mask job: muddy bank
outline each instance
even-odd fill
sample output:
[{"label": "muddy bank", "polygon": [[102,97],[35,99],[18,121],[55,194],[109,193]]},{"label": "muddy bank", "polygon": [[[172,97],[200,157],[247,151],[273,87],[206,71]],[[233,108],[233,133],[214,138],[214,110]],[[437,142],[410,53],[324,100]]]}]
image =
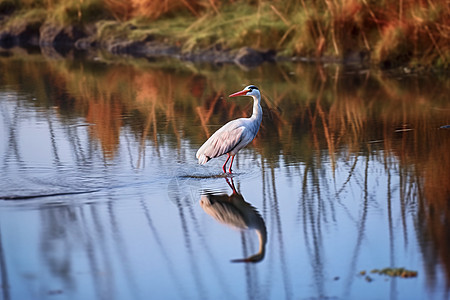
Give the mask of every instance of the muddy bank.
[{"label": "muddy bank", "polygon": [[[274,49],[257,49],[249,47],[234,49],[224,48],[220,43],[204,49],[197,49],[190,51],[185,51],[182,46],[167,41],[171,40],[160,36],[147,35],[136,40],[122,34],[113,35],[106,38],[102,37],[98,34],[96,24],[84,25],[73,25],[63,26],[46,22],[22,20],[13,24],[0,29],[0,47],[4,52],[13,47],[31,48],[40,51],[46,56],[55,57],[63,57],[69,55],[88,55],[100,50],[116,55],[153,58],[158,57],[171,57],[186,61],[216,63],[232,63],[247,67],[255,67],[264,62],[285,61],[297,61],[346,63],[364,65],[368,65],[370,58],[370,54],[361,52],[348,53],[344,58],[322,57],[307,58],[303,57],[288,57],[279,55]],[[128,28],[131,37],[134,30],[138,28]]]},{"label": "muddy bank", "polygon": [[275,61],[277,57],[276,52],[271,50],[259,50],[248,47],[237,49],[223,49],[217,45],[204,49],[188,52],[182,51],[182,47],[165,42],[161,37],[148,36],[137,41],[118,36],[106,39],[98,38],[95,25],[85,26],[74,25],[63,26],[47,23],[26,22],[25,20],[15,25],[0,29],[0,46],[4,51],[14,47],[33,48],[41,50],[43,54],[52,57],[65,56],[74,52],[78,54],[94,52],[100,50],[107,51],[112,54],[139,57],[174,57],[183,60],[198,62],[225,63],[234,63],[246,66],[256,66],[266,61]]}]

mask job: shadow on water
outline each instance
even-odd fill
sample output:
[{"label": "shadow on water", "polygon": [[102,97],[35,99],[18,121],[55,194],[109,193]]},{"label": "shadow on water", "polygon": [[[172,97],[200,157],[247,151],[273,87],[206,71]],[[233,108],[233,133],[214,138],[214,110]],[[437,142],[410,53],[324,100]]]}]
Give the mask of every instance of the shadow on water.
[{"label": "shadow on water", "polygon": [[[153,64],[141,59],[118,64],[108,61],[84,62],[73,60],[46,61],[37,56],[0,58],[0,94],[0,188],[3,199],[17,195],[53,195],[58,205],[51,206],[37,198],[31,207],[28,201],[0,201],[0,271],[3,298],[39,298],[62,293],[79,298],[146,299],[149,294],[169,298],[233,298],[245,294],[247,299],[289,298],[325,298],[330,297],[360,299],[373,294],[377,298],[410,298],[432,294],[437,298],[448,298],[450,286],[450,208],[448,204],[450,195],[450,132],[445,126],[450,124],[449,76],[396,75],[370,70],[350,70],[340,67],[284,64],[268,65],[246,72],[235,67]],[[231,101],[224,96],[249,82],[260,86],[263,93],[264,117],[261,129],[253,143],[239,153],[235,162],[235,178],[220,174],[221,161],[212,161],[202,167],[196,165],[195,151],[208,136],[228,120],[249,115],[251,104],[247,101]],[[419,271],[418,278],[403,281],[399,279],[367,281],[358,274],[362,269],[396,267],[400,264]],[[238,253],[241,244],[247,260],[258,260],[259,264],[231,264],[222,258],[229,253]],[[213,226],[209,215],[228,225],[231,218],[243,232],[240,242],[235,240],[235,232],[223,226]]]}]

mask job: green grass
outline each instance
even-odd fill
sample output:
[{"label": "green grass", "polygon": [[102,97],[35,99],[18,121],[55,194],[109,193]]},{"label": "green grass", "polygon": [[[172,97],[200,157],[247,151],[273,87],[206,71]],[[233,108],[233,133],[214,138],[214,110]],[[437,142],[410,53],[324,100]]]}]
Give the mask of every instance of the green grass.
[{"label": "green grass", "polygon": [[41,24],[46,20],[47,16],[45,9],[41,8],[37,8],[33,9],[27,10],[22,10],[18,11],[12,16],[6,20],[2,27],[6,29],[8,28],[12,28],[20,26],[26,22],[28,24]]},{"label": "green grass", "polygon": [[32,15],[39,20],[45,14],[45,21],[64,25],[77,24],[97,23],[98,35],[99,40],[122,39],[143,40],[151,36],[156,39],[179,46],[187,52],[219,45],[224,49],[233,49],[245,46],[263,49],[277,50],[279,54],[320,58],[325,56],[340,59],[351,53],[367,52],[371,54],[371,62],[383,66],[391,66],[407,64],[437,66],[448,68],[450,60],[450,9],[447,0],[405,0],[400,2],[391,0],[379,1],[357,0],[307,0],[243,1],[194,0],[190,1],[172,0],[136,0],[132,2],[119,0],[0,0],[0,13],[14,11],[17,16]]}]

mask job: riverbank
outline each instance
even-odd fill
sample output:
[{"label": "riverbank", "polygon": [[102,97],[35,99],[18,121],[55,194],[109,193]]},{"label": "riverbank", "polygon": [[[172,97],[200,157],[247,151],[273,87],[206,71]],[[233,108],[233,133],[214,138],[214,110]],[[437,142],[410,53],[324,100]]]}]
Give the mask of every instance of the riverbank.
[{"label": "riverbank", "polygon": [[235,63],[248,67],[256,66],[265,61],[287,60],[317,62],[331,62],[381,67],[386,69],[399,67],[448,69],[450,58],[450,9],[445,1],[435,0],[423,4],[418,1],[405,1],[401,3],[369,4],[365,1],[322,1],[316,2],[294,1],[267,3],[263,0],[257,4],[245,1],[219,3],[218,1],[165,1],[166,7],[157,1],[106,1],[92,0],[50,1],[45,4],[32,4],[27,1],[0,0],[0,45],[4,50],[15,46],[26,47],[38,47],[48,55],[65,55],[73,51],[83,53],[100,50],[115,54],[147,57],[168,56],[184,60],[217,63]]}]

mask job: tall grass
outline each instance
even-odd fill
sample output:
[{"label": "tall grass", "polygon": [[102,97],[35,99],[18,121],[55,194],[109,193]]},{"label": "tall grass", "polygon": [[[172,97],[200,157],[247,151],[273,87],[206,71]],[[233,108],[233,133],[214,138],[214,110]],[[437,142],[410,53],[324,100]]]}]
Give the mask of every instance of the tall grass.
[{"label": "tall grass", "polygon": [[277,0],[273,1],[229,0],[225,1],[211,0],[44,0],[37,1],[27,0],[0,0],[0,5],[10,9],[12,2],[17,11],[43,8],[48,12],[47,18],[61,23],[90,22],[102,19],[116,20],[119,29],[122,23],[133,23],[132,30],[151,28],[153,34],[165,35],[168,41],[182,46],[187,51],[218,45],[227,48],[246,46],[275,49],[281,54],[322,58],[346,59],[352,57],[369,60],[386,67],[408,64],[419,65],[435,65],[448,67],[450,59],[450,6],[447,0],[386,0],[382,1],[360,0]]},{"label": "tall grass", "polygon": [[154,20],[172,18],[182,15],[193,17],[191,24],[179,36],[189,50],[217,43],[228,47],[247,46],[276,49],[284,54],[293,55],[322,57],[326,56],[343,59],[354,53],[370,54],[373,62],[386,66],[394,66],[406,63],[448,66],[450,58],[450,6],[446,0],[409,0],[395,1],[391,0],[379,1],[357,0],[279,1],[232,1],[200,0],[193,1],[181,0],[154,1],[148,0],[130,0],[128,9],[122,9],[123,2],[116,0],[105,0],[109,10],[117,12],[124,11],[117,17],[123,20],[138,16]]},{"label": "tall grass", "polygon": [[23,17],[23,14],[31,12],[35,10],[46,10],[46,21],[56,22],[61,24],[84,23],[92,22],[101,19],[111,17],[111,13],[102,0],[36,0],[38,1],[30,0],[0,0],[0,8],[7,3],[12,3],[13,9],[8,13],[14,12],[19,17]]}]

